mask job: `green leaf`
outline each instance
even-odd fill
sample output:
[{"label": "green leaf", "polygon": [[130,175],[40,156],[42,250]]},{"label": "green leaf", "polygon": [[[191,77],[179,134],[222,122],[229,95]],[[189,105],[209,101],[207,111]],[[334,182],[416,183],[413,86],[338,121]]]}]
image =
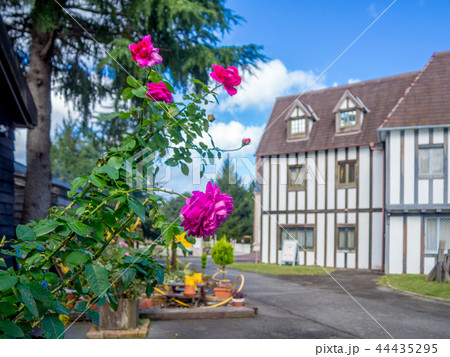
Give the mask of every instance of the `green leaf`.
[{"label": "green leaf", "polygon": [[131,99],[135,96],[134,95],[132,92],[132,88],[128,88],[130,87],[123,89],[122,96],[124,101]]},{"label": "green leaf", "polygon": [[162,269],[158,268],[156,271],[156,276],[158,283],[159,284],[163,284],[164,280],[164,269]]},{"label": "green leaf", "polygon": [[85,176],[81,176],[74,179],[71,183],[71,189],[67,194],[69,198],[76,194],[78,188],[84,187],[87,182],[87,178]]},{"label": "green leaf", "polygon": [[86,277],[89,286],[94,293],[98,296],[100,296],[107,291],[110,285],[109,283],[107,270],[101,265],[97,265],[87,264],[85,269]]},{"label": "green leaf", "polygon": [[133,139],[131,139],[124,143],[120,148],[123,151],[128,151],[132,150],[135,146],[136,145],[136,141]]},{"label": "green leaf", "polygon": [[143,87],[138,88],[140,89],[133,89],[132,92],[136,97],[145,99],[146,97],[147,99],[146,93],[147,95],[147,90]]},{"label": "green leaf", "polygon": [[12,322],[8,320],[0,320],[0,331],[1,331],[8,335],[12,337],[18,338],[19,337],[23,337],[24,335],[23,331],[15,324]]},{"label": "green leaf", "polygon": [[39,314],[37,306],[30,289],[28,285],[22,283],[17,285],[17,289],[19,292],[23,302],[35,318],[39,318]]},{"label": "green leaf", "polygon": [[63,304],[61,302],[55,301],[50,305],[52,307],[50,308],[56,312],[56,313],[64,315],[68,315],[70,314],[70,310]]},{"label": "green leaf", "polygon": [[189,168],[185,163],[181,163],[181,170],[184,175],[188,176],[189,174]]},{"label": "green leaf", "polygon": [[43,220],[38,223],[36,227],[33,228],[34,234],[35,232],[36,237],[39,237],[54,231],[55,229],[61,225],[61,223],[53,220]]},{"label": "green leaf", "polygon": [[75,250],[68,255],[65,261],[68,264],[76,266],[76,265],[80,265],[88,261],[90,257],[89,255],[81,251],[77,250]]},{"label": "green leaf", "polygon": [[111,166],[107,165],[102,167],[101,166],[101,171],[105,172],[111,179],[117,180],[119,177],[119,173],[117,169]]},{"label": "green leaf", "polygon": [[17,309],[17,307],[13,304],[10,303],[6,301],[0,301],[0,315],[6,317],[6,316],[10,316],[16,313]]},{"label": "green leaf", "polygon": [[10,288],[16,285],[18,281],[18,277],[9,273],[6,271],[0,270],[0,291],[9,289]]},{"label": "green leaf", "polygon": [[87,318],[91,318],[93,323],[96,325],[100,324],[99,323],[99,313],[95,309],[90,309],[86,314],[86,316]]},{"label": "green leaf", "polygon": [[31,240],[35,240],[36,236],[36,235],[33,230],[29,227],[25,225],[18,225],[16,229],[16,232],[18,239],[25,241]]},{"label": "green leaf", "polygon": [[44,276],[44,281],[50,284],[55,284],[58,280],[58,275],[52,272],[47,272]]},{"label": "green leaf", "polygon": [[118,112],[115,112],[108,114],[98,117],[98,120],[101,121],[112,119],[113,119],[119,116],[119,113]]},{"label": "green leaf", "polygon": [[134,268],[127,268],[129,269],[124,269],[122,272],[121,278],[123,285],[124,289],[127,289],[131,283],[132,283],[135,278],[137,272],[136,271]]},{"label": "green leaf", "polygon": [[142,221],[146,220],[145,219],[145,208],[141,202],[135,198],[131,196],[128,197],[128,202],[131,208]]},{"label": "green leaf", "polygon": [[85,237],[89,234],[88,233],[90,230],[89,226],[85,225],[85,224],[75,220],[68,223],[69,228],[75,232],[77,234],[83,237]]},{"label": "green leaf", "polygon": [[7,266],[4,259],[2,258],[0,258],[0,267],[6,268]]},{"label": "green leaf", "polygon": [[92,184],[101,189],[103,189],[105,184],[103,179],[102,179],[98,176],[94,175],[90,175],[89,177],[89,181],[93,183]]},{"label": "green leaf", "polygon": [[53,301],[53,296],[49,290],[44,287],[44,286],[36,282],[30,282],[28,285],[32,294],[36,301],[37,300],[43,302],[49,302]]},{"label": "green leaf", "polygon": [[171,84],[167,81],[163,80],[162,82],[166,85],[167,88],[171,93],[175,94],[175,92]]},{"label": "green leaf", "polygon": [[43,320],[42,323],[42,329],[46,338],[54,339],[63,338],[65,330],[64,325],[60,320],[57,315],[50,314],[52,315],[46,315]]},{"label": "green leaf", "polygon": [[122,157],[117,156],[113,156],[107,161],[107,165],[112,167],[116,169],[118,169],[122,166],[123,162],[124,161]]},{"label": "green leaf", "polygon": [[32,276],[35,280],[40,281],[44,279],[44,275],[42,269],[36,268],[29,269]]},{"label": "green leaf", "polygon": [[136,88],[140,87],[140,85],[139,81],[138,81],[132,76],[128,76],[127,79],[127,84],[131,86],[132,87]]},{"label": "green leaf", "polygon": [[84,312],[87,308],[87,302],[85,301],[79,301],[81,302],[77,302],[74,306],[74,311],[79,312]]}]

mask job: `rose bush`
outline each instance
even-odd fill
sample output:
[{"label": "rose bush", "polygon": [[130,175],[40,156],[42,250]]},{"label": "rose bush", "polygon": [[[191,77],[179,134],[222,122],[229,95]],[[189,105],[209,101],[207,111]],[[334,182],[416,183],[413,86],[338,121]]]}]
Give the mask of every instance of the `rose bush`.
[{"label": "rose bush", "polygon": [[[0,338],[20,338],[31,334],[40,325],[45,338],[62,338],[66,329],[60,316],[69,314],[68,306],[79,300],[74,308],[97,321],[98,315],[93,307],[108,303],[115,309],[118,298],[136,292],[129,290],[134,280],[139,279],[149,297],[157,283],[163,283],[165,267],[158,262],[155,247],[160,244],[164,249],[185,231],[178,221],[167,222],[161,210],[165,200],[156,193],[179,194],[148,184],[150,180],[142,171],[142,165],[146,164],[146,174],[153,178],[158,171],[161,160],[168,166],[177,167],[187,176],[194,151],[201,156],[201,177],[204,173],[208,158],[212,163],[215,156],[221,157],[223,150],[207,143],[204,138],[210,139],[208,131],[210,121],[203,105],[207,104],[217,97],[216,90],[197,80],[192,80],[203,92],[184,95],[184,103],[173,103],[173,87],[152,66],[163,61],[148,35],[139,42],[130,46],[131,55],[140,67],[147,67],[140,79],[129,76],[127,80],[128,87],[123,90],[121,110],[103,118],[138,119],[134,132],[128,134],[121,145],[113,148],[97,161],[96,167],[87,175],[83,175],[73,180],[68,195],[73,201],[66,207],[52,207],[46,219],[33,221],[17,227],[17,240],[12,244],[13,252],[2,248],[4,241],[0,243],[0,253],[15,256],[19,269],[0,270]],[[208,184],[206,193],[193,193],[200,200],[190,199],[183,209],[183,226],[194,236],[213,234],[215,229],[232,211],[232,198],[221,193],[218,187]],[[135,230],[138,220],[151,220],[153,227],[161,231],[161,235],[151,244],[141,249],[129,249],[116,242],[143,243],[143,237]],[[217,76],[230,94],[235,93],[235,87],[240,80],[237,71],[221,72],[216,65]],[[131,106],[131,99],[139,101],[139,106]],[[0,258],[0,268],[6,268],[5,262]],[[111,244],[117,244],[115,249],[107,249]]]}]

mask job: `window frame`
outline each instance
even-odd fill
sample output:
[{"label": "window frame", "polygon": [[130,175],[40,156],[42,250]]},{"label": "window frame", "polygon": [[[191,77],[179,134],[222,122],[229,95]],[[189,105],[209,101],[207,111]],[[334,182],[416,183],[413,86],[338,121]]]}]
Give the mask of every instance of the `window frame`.
[{"label": "window frame", "polygon": [[[357,186],[358,176],[358,167],[357,160],[345,160],[341,161],[337,161],[336,178],[336,182],[337,186],[341,188],[344,187],[355,187]],[[348,168],[350,164],[354,164],[355,171],[354,172],[354,177],[355,181],[353,182],[349,182],[348,180],[349,176],[349,172],[350,170]],[[345,171],[346,181],[343,183],[340,182],[340,167],[341,165],[345,165]]]},{"label": "window frame", "polygon": [[[418,150],[417,165],[418,163],[418,179],[424,179],[445,178],[445,154],[444,145],[419,145]],[[433,160],[433,156],[432,151],[434,150],[440,150],[442,154],[442,164],[441,168],[442,168],[440,173],[432,173]],[[429,161],[429,173],[421,173],[421,151],[426,150],[430,152]]]},{"label": "window frame", "polygon": [[[356,234],[356,225],[340,225],[342,226],[337,226],[337,237],[336,235],[337,242],[336,246],[338,251],[345,251],[352,252],[356,251],[356,243],[357,239]],[[340,246],[340,238],[339,240],[340,232],[341,230],[345,230],[345,247]],[[353,231],[353,239],[354,239],[353,243],[353,247],[349,247],[348,244],[348,233],[349,229]]]},{"label": "window frame", "polygon": [[[352,129],[356,127],[358,127],[358,108],[355,107],[347,110],[345,110],[339,111],[339,127],[340,131],[344,131]],[[348,112],[355,112],[355,124],[342,126],[342,114],[346,113],[350,113]]]},{"label": "window frame", "polygon": [[[308,122],[308,118],[306,114],[295,116],[293,116],[295,117],[289,116],[288,121],[288,139],[294,140],[296,139],[300,139],[307,138],[307,137],[309,133]],[[304,132],[302,132],[295,134],[292,133],[292,124],[294,120],[304,120],[304,125],[305,129]],[[291,113],[291,116],[294,111],[296,111],[300,110],[304,113],[304,110],[300,107],[296,106]]]},{"label": "window frame", "polygon": [[291,169],[296,169],[305,170],[306,165],[300,164],[296,164],[298,165],[288,165],[287,172],[287,183],[288,191],[301,191],[306,189],[306,181],[307,177],[306,176],[306,172],[304,172],[304,179],[302,185],[291,185],[291,177],[290,172],[291,174]]},{"label": "window frame", "polygon": [[316,237],[315,235],[316,233],[315,225],[311,224],[288,224],[284,225],[281,225],[278,231],[279,232],[278,245],[278,250],[281,250],[283,241],[282,240],[282,233],[284,230],[289,231],[289,229],[295,229],[312,230],[312,234],[313,238],[312,242],[312,246],[306,246],[306,231],[305,234],[305,245],[301,246],[300,243],[302,242],[297,242],[299,251],[315,251]]},{"label": "window frame", "polygon": [[[424,254],[433,255],[434,255],[438,254],[439,248],[441,220],[449,220],[450,222],[450,216],[446,215],[448,216],[429,216],[425,217],[424,222],[425,226],[424,249]],[[428,225],[428,221],[430,220],[432,219],[436,220],[436,243],[435,241],[436,246],[436,250],[427,250],[428,232],[429,228]],[[449,241],[447,248],[443,249],[449,251],[450,253],[450,238]]]}]

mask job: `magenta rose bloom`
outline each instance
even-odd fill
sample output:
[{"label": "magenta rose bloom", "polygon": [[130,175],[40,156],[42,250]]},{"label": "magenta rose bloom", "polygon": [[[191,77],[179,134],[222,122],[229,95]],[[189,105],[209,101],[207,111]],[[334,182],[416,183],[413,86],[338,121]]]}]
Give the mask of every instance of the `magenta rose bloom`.
[{"label": "magenta rose bloom", "polygon": [[164,102],[168,103],[173,101],[172,93],[167,89],[166,85],[162,82],[156,83],[151,82],[147,84],[148,92],[146,95],[155,102],[155,101]]},{"label": "magenta rose bloom", "polygon": [[209,74],[212,78],[220,83],[222,83],[225,89],[229,95],[234,95],[238,92],[235,87],[241,83],[241,77],[239,76],[237,68],[231,66],[225,69],[221,66],[217,65],[213,65],[213,72]]},{"label": "magenta rose bloom", "polygon": [[243,146],[248,145],[251,143],[251,139],[249,138],[245,138],[242,140],[242,144]]},{"label": "magenta rose bloom", "polygon": [[159,49],[154,47],[151,41],[151,35],[146,35],[141,41],[136,44],[130,44],[129,48],[132,54],[133,61],[137,61],[140,67],[144,68],[149,66],[153,66],[156,64],[162,63],[162,58],[159,54]]},{"label": "magenta rose bloom", "polygon": [[221,193],[218,186],[208,182],[206,189],[206,192],[197,191],[193,191],[193,197],[186,199],[186,206],[183,207],[181,211],[181,216],[184,220],[181,224],[188,233],[190,235],[196,237],[212,236],[221,223],[227,219],[227,215],[232,213],[233,211],[232,197],[226,194]]}]

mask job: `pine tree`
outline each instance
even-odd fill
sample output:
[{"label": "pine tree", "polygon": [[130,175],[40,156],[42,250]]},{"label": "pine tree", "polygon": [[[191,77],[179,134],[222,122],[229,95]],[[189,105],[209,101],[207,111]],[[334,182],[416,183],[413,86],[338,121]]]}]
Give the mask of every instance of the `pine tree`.
[{"label": "pine tree", "polygon": [[233,214],[229,215],[227,220],[223,222],[216,232],[217,236],[220,237],[225,234],[228,239],[240,239],[245,235],[253,235],[253,183],[247,188],[244,187],[242,180],[237,174],[236,169],[228,156],[224,161],[223,166],[215,182],[220,188],[221,192],[228,194],[233,198],[233,205],[234,207]]},{"label": "pine tree", "polygon": [[[38,126],[27,133],[27,174],[22,222],[45,217],[50,204],[51,174],[50,145],[51,90],[56,89],[82,113],[85,119],[90,117],[93,104],[100,102],[123,87],[125,77],[130,73],[138,78],[142,75],[132,63],[127,46],[149,33],[164,59],[163,68],[177,87],[185,85],[191,76],[206,81],[208,77],[208,70],[213,63],[250,67],[265,57],[260,54],[261,47],[252,44],[239,47],[219,47],[219,36],[230,31],[231,27],[243,20],[224,5],[224,0],[125,0],[118,2],[103,0],[60,0],[56,1],[40,0],[4,0],[0,5],[3,19],[27,73],[27,81],[38,111]],[[114,98],[115,106],[120,105],[120,98]],[[107,56],[103,49],[112,54]],[[114,134],[114,128],[107,128]]]}]

